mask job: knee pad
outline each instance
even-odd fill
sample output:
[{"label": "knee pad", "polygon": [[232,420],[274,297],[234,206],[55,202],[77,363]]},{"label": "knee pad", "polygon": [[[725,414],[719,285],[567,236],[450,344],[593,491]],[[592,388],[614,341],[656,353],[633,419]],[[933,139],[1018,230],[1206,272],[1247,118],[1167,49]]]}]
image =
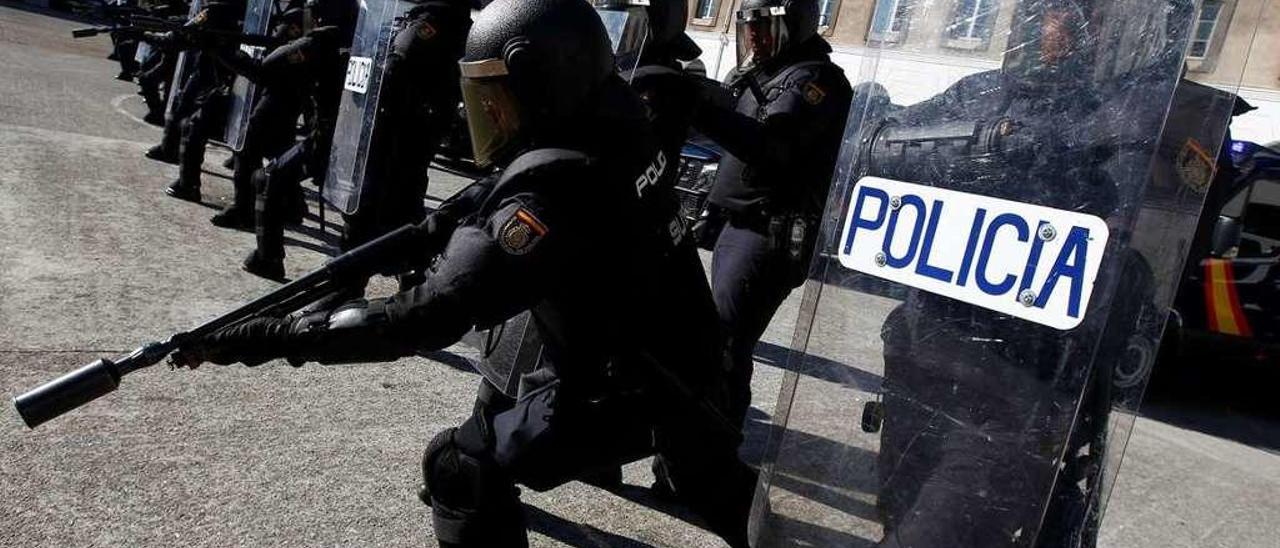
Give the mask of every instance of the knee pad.
[{"label": "knee pad", "polygon": [[439,433],[433,438],[424,452],[422,463],[425,489],[424,496],[434,504],[439,503],[460,510],[478,509],[490,502],[503,499],[506,492],[513,491],[511,482],[488,455],[469,441],[457,439],[469,437],[473,434],[464,426],[462,430],[451,428]]},{"label": "knee pad", "polygon": [[516,488],[503,472],[487,454],[472,454],[463,448],[468,444],[458,442],[459,430],[451,428],[436,435],[428,445],[423,457],[424,488],[420,496],[432,506],[435,532],[442,545],[455,546],[519,546],[524,536],[524,526]]}]

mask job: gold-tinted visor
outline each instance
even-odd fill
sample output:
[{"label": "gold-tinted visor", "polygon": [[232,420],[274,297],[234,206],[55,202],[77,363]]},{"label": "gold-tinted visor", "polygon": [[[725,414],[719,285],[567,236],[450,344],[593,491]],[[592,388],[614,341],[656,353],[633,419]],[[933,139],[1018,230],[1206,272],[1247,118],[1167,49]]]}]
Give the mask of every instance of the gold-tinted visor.
[{"label": "gold-tinted visor", "polygon": [[737,15],[737,44],[738,66],[740,70],[747,70],[774,57],[787,45],[788,39],[787,28],[783,19],[786,12],[785,7],[765,7],[740,10]]},{"label": "gold-tinted visor", "polygon": [[474,62],[460,62],[461,72],[461,90],[466,111],[475,162],[480,167],[492,166],[516,141],[521,127],[521,118],[515,97],[510,87],[505,63],[500,58]]}]

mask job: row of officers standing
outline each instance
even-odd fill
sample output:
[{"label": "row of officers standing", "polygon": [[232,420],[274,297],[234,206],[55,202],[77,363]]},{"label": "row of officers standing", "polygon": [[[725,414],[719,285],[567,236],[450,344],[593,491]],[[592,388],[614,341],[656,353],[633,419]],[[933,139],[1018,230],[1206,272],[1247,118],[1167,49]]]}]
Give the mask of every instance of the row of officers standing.
[{"label": "row of officers standing", "polygon": [[[256,230],[258,243],[243,268],[266,278],[284,278],[283,227],[306,211],[299,183],[309,178],[357,206],[344,209],[346,250],[408,223],[423,224],[431,236],[387,273],[400,275],[401,292],[386,298],[359,298],[363,288],[282,318],[255,318],[184,346],[174,359],[180,365],[245,363],[253,366],[280,357],[296,364],[386,361],[452,345],[472,329],[488,329],[529,310],[544,346],[539,368],[523,377],[518,394],[506,394],[483,381],[471,419],[431,439],[423,459],[423,501],[430,506],[441,546],[522,546],[528,544],[516,484],[543,491],[576,479],[608,477],[622,464],[656,454],[656,488],[693,508],[731,546],[747,546],[747,520],[757,476],[736,454],[751,397],[752,351],[781,302],[805,277],[852,96],[850,86],[819,33],[817,0],[744,0],[738,13],[738,64],[723,84],[683,69],[702,52],[684,32],[688,5],[682,0],[501,0],[480,7],[469,0],[424,0],[397,14],[384,54],[364,68],[355,55],[377,1],[317,0],[277,7],[271,33],[282,45],[258,53],[231,40],[191,38],[212,31],[239,32],[254,10],[237,0],[204,0],[185,25],[201,31],[148,34],[143,39],[159,47],[187,52],[186,73],[174,82],[164,141],[147,156],[179,164],[179,177],[166,190],[176,198],[199,201],[201,166],[207,141],[238,100],[231,82],[239,75],[258,86],[241,147],[234,158],[234,202],[211,220],[217,226]],[[451,128],[463,103],[476,166],[491,172],[429,212],[423,207],[431,162]],[[682,147],[694,129],[726,150],[707,210],[696,224],[683,221],[674,189]],[[357,186],[342,188],[329,161],[342,154],[358,156],[366,171]],[[354,139],[340,120],[359,98],[365,135]],[[710,285],[696,252],[698,244],[714,250]],[[298,118],[306,118],[306,134],[297,139]],[[339,150],[352,142],[366,145],[361,151]]]}]

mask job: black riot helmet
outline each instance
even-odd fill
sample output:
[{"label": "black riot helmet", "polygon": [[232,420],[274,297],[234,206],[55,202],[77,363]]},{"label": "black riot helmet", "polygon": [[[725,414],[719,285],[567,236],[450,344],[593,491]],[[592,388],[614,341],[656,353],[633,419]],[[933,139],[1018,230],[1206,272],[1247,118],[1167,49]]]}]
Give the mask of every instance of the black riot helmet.
[{"label": "black riot helmet", "polygon": [[1007,79],[1021,86],[1031,88],[1082,84],[1092,80],[1089,71],[1095,51],[1096,20],[1094,6],[1097,0],[1021,0],[1016,8],[1001,70]]},{"label": "black riot helmet", "polygon": [[245,10],[245,2],[241,0],[213,0],[202,5],[201,9],[187,24],[207,29],[227,30],[237,28],[243,18]]},{"label": "black riot helmet", "polygon": [[570,119],[590,102],[591,96],[615,71],[608,34],[589,3],[580,0],[495,0],[476,16],[468,37],[464,58],[460,61],[461,85],[477,165],[486,166],[506,162],[538,132],[552,130]]},{"label": "black riot helmet", "polygon": [[686,34],[687,0],[593,0],[593,4],[609,35],[615,56],[621,66],[634,66],[644,50],[668,53],[681,60],[690,60],[698,57],[701,51]]},{"label": "black riot helmet", "polygon": [[286,41],[293,40],[299,38],[303,35],[303,27],[305,16],[305,10],[301,7],[293,7],[287,9],[273,19],[272,24],[273,28],[272,35],[277,38]]},{"label": "black riot helmet", "polygon": [[802,44],[817,34],[819,15],[817,0],[742,0],[737,15],[737,50],[739,71],[747,71],[769,61],[790,48]]},{"label": "black riot helmet", "polygon": [[324,27],[336,27],[345,32],[351,32],[355,27],[359,13],[359,0],[306,0],[304,6],[304,30],[308,32],[313,28]]}]

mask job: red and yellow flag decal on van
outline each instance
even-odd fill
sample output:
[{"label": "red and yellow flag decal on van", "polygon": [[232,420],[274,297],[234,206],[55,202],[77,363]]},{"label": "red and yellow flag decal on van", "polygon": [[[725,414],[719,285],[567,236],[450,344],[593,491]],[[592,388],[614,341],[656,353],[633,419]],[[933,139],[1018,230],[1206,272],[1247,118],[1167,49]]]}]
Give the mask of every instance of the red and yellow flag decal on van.
[{"label": "red and yellow flag decal on van", "polygon": [[1248,322],[1240,303],[1236,289],[1233,268],[1230,260],[1216,259],[1206,259],[1204,263],[1204,291],[1208,324],[1210,331],[1231,335],[1248,337],[1252,335]]}]

